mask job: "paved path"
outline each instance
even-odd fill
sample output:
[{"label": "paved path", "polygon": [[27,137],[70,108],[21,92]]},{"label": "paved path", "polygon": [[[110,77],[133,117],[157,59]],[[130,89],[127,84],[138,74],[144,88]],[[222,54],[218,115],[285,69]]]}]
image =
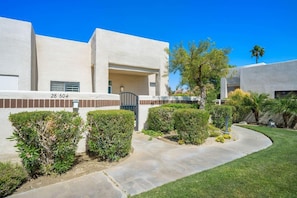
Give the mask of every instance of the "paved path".
[{"label": "paved path", "polygon": [[41,197],[45,198],[84,197],[97,197],[112,198],[125,197],[147,191],[164,184],[192,174],[218,166],[247,155],[269,147],[272,143],[269,138],[262,134],[235,126],[232,126],[232,131],[238,140],[222,144],[216,144],[197,146],[181,145],[176,145],[168,143],[155,139],[148,141],[148,136],[138,133],[134,133],[132,143],[134,148],[134,152],[129,158],[118,165],[105,170],[97,172],[67,181],[55,184],[25,192],[13,195],[10,197],[34,198]]}]

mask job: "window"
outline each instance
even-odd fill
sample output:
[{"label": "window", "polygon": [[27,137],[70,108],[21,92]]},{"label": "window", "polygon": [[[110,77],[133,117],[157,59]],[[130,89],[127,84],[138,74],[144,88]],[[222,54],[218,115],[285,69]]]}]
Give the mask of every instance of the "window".
[{"label": "window", "polygon": [[156,83],[154,82],[150,82],[150,87],[156,87]]},{"label": "window", "polygon": [[78,82],[67,82],[55,81],[51,81],[51,85],[50,90],[53,91],[70,92],[79,92],[80,90],[80,83]]},{"label": "window", "polygon": [[112,92],[112,82],[113,81],[109,80],[108,85],[108,93],[111,94]]},{"label": "window", "polygon": [[275,91],[275,98],[281,98],[285,97],[290,94],[292,94],[296,96],[297,96],[297,91],[295,90],[291,90],[293,91]]},{"label": "window", "polygon": [[228,95],[231,91],[235,91],[236,89],[240,89],[240,86],[228,86],[227,89]]}]

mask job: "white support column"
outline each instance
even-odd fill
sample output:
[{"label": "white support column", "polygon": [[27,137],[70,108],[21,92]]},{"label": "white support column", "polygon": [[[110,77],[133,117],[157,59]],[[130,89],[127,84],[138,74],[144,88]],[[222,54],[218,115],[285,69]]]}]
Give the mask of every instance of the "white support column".
[{"label": "white support column", "polygon": [[100,59],[102,60],[97,60],[97,62],[95,66],[96,67],[94,73],[95,71],[95,92],[98,93],[108,93],[108,89],[109,73],[108,62],[109,61],[105,60]]},{"label": "white support column", "polygon": [[156,96],[160,96],[161,83],[160,82],[160,74],[158,73],[156,73],[155,76],[156,90],[155,88],[156,93],[155,94]]},{"label": "white support column", "polygon": [[224,99],[228,97],[227,80],[226,78],[221,78],[221,83],[220,81],[221,88],[220,99]]}]

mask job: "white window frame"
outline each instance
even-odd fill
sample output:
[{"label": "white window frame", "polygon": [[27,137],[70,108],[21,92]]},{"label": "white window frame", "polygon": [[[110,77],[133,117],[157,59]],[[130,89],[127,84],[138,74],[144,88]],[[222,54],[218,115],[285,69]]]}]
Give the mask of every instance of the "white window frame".
[{"label": "white window frame", "polygon": [[50,91],[54,91],[69,92],[80,92],[80,82],[74,82],[58,81],[51,81],[50,84]]}]

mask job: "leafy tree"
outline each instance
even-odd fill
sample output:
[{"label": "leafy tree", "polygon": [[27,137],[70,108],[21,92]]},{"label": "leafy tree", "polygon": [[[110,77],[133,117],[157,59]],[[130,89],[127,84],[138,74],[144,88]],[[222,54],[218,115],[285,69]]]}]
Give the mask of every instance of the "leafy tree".
[{"label": "leafy tree", "polygon": [[201,98],[199,102],[200,109],[204,109],[206,104],[207,92],[215,89],[215,85],[218,85],[219,79],[227,74],[229,66],[228,63],[228,56],[229,50],[225,49],[219,49],[215,48],[215,44],[209,40],[202,41],[197,45],[193,42],[188,44],[188,49],[185,49],[182,44],[175,47],[170,53],[171,60],[170,61],[169,71],[174,73],[178,71],[180,72],[182,78],[180,84],[185,85],[192,91]]},{"label": "leafy tree", "polygon": [[289,120],[292,115],[297,115],[297,97],[294,95],[290,94],[286,96],[281,98],[272,99],[266,102],[264,109],[265,110],[269,112],[277,114],[281,114],[283,118],[284,123],[284,127],[287,128]]},{"label": "leafy tree", "polygon": [[269,94],[267,94],[263,93],[259,94],[255,92],[251,92],[250,94],[245,96],[243,102],[246,107],[252,111],[255,117],[256,122],[258,123],[259,121],[259,114],[260,112],[263,108],[265,103],[268,98]]},{"label": "leafy tree", "polygon": [[256,63],[258,63],[258,60],[260,56],[261,58],[264,54],[265,53],[264,48],[260,47],[262,46],[256,45],[255,45],[251,51],[250,49],[251,55],[251,57],[256,57]]}]

